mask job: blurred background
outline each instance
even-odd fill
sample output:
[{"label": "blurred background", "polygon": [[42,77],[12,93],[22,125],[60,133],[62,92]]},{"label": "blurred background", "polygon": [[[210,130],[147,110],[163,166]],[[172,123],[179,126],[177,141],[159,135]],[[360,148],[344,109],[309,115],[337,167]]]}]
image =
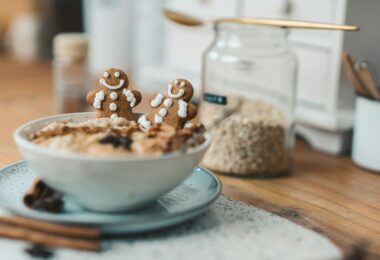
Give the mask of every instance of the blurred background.
[{"label": "blurred background", "polygon": [[[377,13],[380,8],[380,1],[372,0],[359,1],[347,0],[269,0],[265,1],[253,0],[82,0],[0,0],[0,27],[1,59],[9,59],[22,63],[32,63],[38,60],[54,60],[53,39],[57,34],[68,32],[83,33],[89,47],[84,49],[86,79],[84,83],[86,90],[93,88],[99,74],[111,66],[119,67],[127,71],[134,85],[144,92],[150,92],[160,89],[175,78],[181,77],[188,78],[194,85],[197,93],[201,93],[202,55],[214,38],[213,27],[188,28],[174,24],[164,18],[162,9],[166,7],[204,18],[221,16],[228,17],[240,16],[291,19],[343,24],[355,23],[360,25],[362,29],[359,33],[344,33],[340,31],[305,30],[298,29],[290,31],[289,41],[293,52],[297,55],[298,63],[296,111],[297,132],[309,141],[314,148],[333,154],[341,153],[349,149],[354,118],[354,91],[342,71],[341,54],[343,50],[348,50],[357,56],[367,58],[376,67],[380,68],[380,53],[375,45],[380,41]],[[57,48],[63,48],[64,43],[60,42]]]}]

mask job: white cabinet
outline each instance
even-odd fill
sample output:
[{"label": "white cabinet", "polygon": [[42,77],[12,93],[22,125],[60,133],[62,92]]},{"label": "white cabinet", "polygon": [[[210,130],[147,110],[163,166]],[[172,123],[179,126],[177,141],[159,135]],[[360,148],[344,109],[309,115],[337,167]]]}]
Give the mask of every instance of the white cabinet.
[{"label": "white cabinet", "polygon": [[331,77],[331,65],[329,61],[330,57],[330,52],[324,49],[314,49],[302,47],[294,48],[296,54],[299,62],[297,98],[300,105],[302,104],[321,109],[325,109],[327,105],[326,93],[329,93],[329,80]]},{"label": "white cabinet", "polygon": [[[364,29],[359,33],[345,33],[337,31],[331,31],[296,29],[290,30],[290,43],[299,60],[298,89],[296,114],[298,122],[298,130],[315,148],[332,153],[339,153],[346,149],[350,138],[350,130],[353,124],[354,94],[351,86],[345,81],[341,66],[341,53],[343,49],[351,50],[356,57],[364,53],[366,58],[379,57],[378,64],[380,69],[380,52],[374,43],[380,42],[380,26],[376,25],[380,8],[380,1],[368,0],[359,1],[354,0],[212,0],[166,0],[165,5],[170,8],[204,18],[223,16],[239,16],[302,20],[341,24],[358,22]],[[162,66],[150,67],[145,74],[156,78],[156,82],[166,83],[176,76],[188,77],[196,86],[200,86],[202,54],[209,45],[214,35],[212,27],[194,28],[187,28],[166,21],[164,40],[164,58]]]},{"label": "white cabinet", "polygon": [[[320,22],[330,23],[331,22],[336,22],[336,16],[337,0],[280,0],[245,0],[242,14],[243,16],[252,17],[266,18],[285,19],[300,20]],[[317,36],[328,35],[330,31],[314,30],[303,30],[303,29],[290,32],[296,36],[306,38],[311,35]]]},{"label": "white cabinet", "polygon": [[[207,46],[209,46],[214,37],[213,30],[211,26],[192,28],[188,28],[167,22],[167,33],[165,36],[165,64],[170,67],[175,67],[182,71],[195,71],[199,75],[202,64],[202,54]],[[237,14],[237,0],[195,0],[191,1],[187,0],[168,0],[166,3],[166,7],[176,10],[192,14],[204,18],[209,18],[218,16],[233,17]],[[198,84],[199,86],[199,80],[197,79]]]},{"label": "white cabinet", "polygon": [[[202,55],[204,51],[210,44],[214,36],[212,26],[189,28],[171,23],[173,22],[166,21],[164,30],[165,32],[159,40],[163,40],[163,60],[162,65],[145,66],[144,68],[139,68],[136,78],[139,84],[141,89],[148,88],[153,84],[160,86],[165,85],[176,77],[181,77],[188,78],[193,84],[196,89],[196,93],[199,93],[200,83],[200,78],[202,62]],[[164,6],[171,9],[195,15],[204,18],[209,18],[218,16],[231,17],[237,16],[239,5],[237,0],[165,0]]]},{"label": "white cabinet", "polygon": [[245,16],[266,18],[267,17],[281,19],[288,19],[305,20],[323,22],[332,22],[334,19],[334,11],[336,0],[317,0],[319,1],[311,0],[264,0],[266,1],[258,0],[244,0],[243,15]]},{"label": "white cabinet", "polygon": [[207,18],[218,16],[227,16],[231,17],[236,16],[238,5],[239,1],[233,0],[168,0],[164,2],[166,6],[172,9],[179,10],[192,14],[194,14],[200,17]]}]

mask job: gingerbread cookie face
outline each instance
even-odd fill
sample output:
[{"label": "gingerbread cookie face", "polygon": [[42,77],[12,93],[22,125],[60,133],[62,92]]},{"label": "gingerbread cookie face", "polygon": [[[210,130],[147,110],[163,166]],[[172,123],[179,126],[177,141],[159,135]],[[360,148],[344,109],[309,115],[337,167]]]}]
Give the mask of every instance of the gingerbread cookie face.
[{"label": "gingerbread cookie face", "polygon": [[127,76],[122,70],[115,68],[110,68],[106,71],[105,71],[99,81],[100,84],[110,90],[116,90],[121,88],[124,86],[128,87],[129,83],[128,77]]},{"label": "gingerbread cookie face", "polygon": [[191,120],[195,117],[197,113],[197,108],[192,104],[188,102],[190,102],[194,92],[193,88],[190,82],[184,79],[177,79],[168,84],[166,94],[158,93],[150,98],[150,104],[152,108],[151,112],[139,118],[139,122],[141,127],[147,129],[152,125],[165,123],[173,126],[177,129],[183,128],[187,121]]},{"label": "gingerbread cookie face", "polygon": [[141,93],[135,90],[129,90],[129,81],[126,73],[119,69],[115,68],[110,68],[102,74],[99,81],[100,89],[89,92],[87,98],[88,104],[97,110],[97,118],[109,117],[114,118],[122,117],[135,122],[135,117],[132,109],[138,105],[141,101]]},{"label": "gingerbread cookie face", "polygon": [[168,84],[167,90],[167,94],[169,98],[176,99],[180,99],[184,101],[188,102],[192,99],[194,91],[192,85],[188,80],[184,79],[177,79]]}]

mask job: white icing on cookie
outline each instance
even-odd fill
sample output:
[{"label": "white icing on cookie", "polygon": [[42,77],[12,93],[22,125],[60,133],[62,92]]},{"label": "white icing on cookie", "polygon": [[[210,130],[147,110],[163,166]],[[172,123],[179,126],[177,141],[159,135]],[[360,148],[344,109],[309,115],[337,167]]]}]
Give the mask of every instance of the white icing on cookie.
[{"label": "white icing on cookie", "polygon": [[120,71],[119,73],[118,71],[114,73],[114,77],[119,78],[120,76]]},{"label": "white icing on cookie", "polygon": [[161,117],[165,117],[166,116],[168,112],[166,108],[161,108],[158,113]]},{"label": "white icing on cookie", "polygon": [[127,89],[123,89],[123,94],[127,97],[127,101],[130,102],[130,107],[132,108],[134,107],[136,103],[136,99],[132,91]]},{"label": "white icing on cookie", "polygon": [[109,73],[107,71],[103,73],[103,76],[104,78],[108,78],[109,77]]},{"label": "white icing on cookie", "polygon": [[138,122],[140,125],[144,130],[148,130],[150,128],[151,124],[152,123],[148,120],[147,119],[146,115],[147,117],[146,113],[145,115],[142,115],[138,120]]},{"label": "white icing on cookie", "polygon": [[100,84],[101,84],[107,88],[111,90],[115,90],[121,88],[124,84],[126,82],[122,79],[120,80],[118,85],[113,86],[108,84],[105,80],[105,79],[102,78],[99,80]]},{"label": "white icing on cookie", "polygon": [[175,80],[174,83],[175,84],[177,85],[179,82],[178,80]]},{"label": "white icing on cookie", "polygon": [[167,90],[169,97],[174,98],[179,98],[183,96],[185,92],[185,90],[183,89],[179,89],[178,93],[177,94],[173,94],[172,92],[173,86],[172,84],[168,84],[168,92]]},{"label": "white icing on cookie", "polygon": [[110,103],[109,105],[109,109],[112,111],[116,111],[117,109],[117,105],[114,103]]},{"label": "white icing on cookie", "polygon": [[178,101],[179,107],[178,112],[177,112],[179,117],[184,118],[188,117],[187,116],[187,111],[188,103],[184,102],[186,101],[180,100]]},{"label": "white icing on cookie", "polygon": [[181,87],[185,87],[186,86],[186,82],[184,81],[183,80],[180,84]]},{"label": "white icing on cookie", "polygon": [[169,98],[168,98],[164,100],[164,106],[167,108],[171,107],[173,102],[173,100]]},{"label": "white icing on cookie", "polygon": [[96,93],[93,104],[93,107],[97,109],[101,109],[101,104],[105,97],[105,95],[104,91],[100,91]]},{"label": "white icing on cookie", "polygon": [[119,116],[115,113],[113,113],[110,118],[113,119],[117,119],[118,117]]},{"label": "white icing on cookie", "polygon": [[161,104],[164,97],[165,96],[161,93],[158,93],[154,99],[152,100],[150,104],[152,105],[150,106],[154,108],[157,107]]},{"label": "white icing on cookie", "polygon": [[116,92],[112,92],[110,93],[110,97],[112,100],[116,100],[118,97],[118,93]]},{"label": "white icing on cookie", "polygon": [[[154,123],[159,124],[160,124],[163,122],[163,118],[168,114],[168,109],[172,104],[173,103],[172,99],[166,99],[165,98],[164,103],[165,108],[161,108],[158,112],[158,114],[155,114],[155,116]],[[160,92],[156,97],[151,103],[152,107],[155,105],[159,106],[162,102],[162,100],[164,96]],[[158,102],[153,102],[153,101],[157,101]]]},{"label": "white icing on cookie", "polygon": [[193,125],[194,124],[190,122],[186,122],[186,125],[185,123],[184,128],[191,128]]},{"label": "white icing on cookie", "polygon": [[155,116],[154,123],[159,124],[163,123],[163,117],[162,117],[159,115],[155,114]]}]

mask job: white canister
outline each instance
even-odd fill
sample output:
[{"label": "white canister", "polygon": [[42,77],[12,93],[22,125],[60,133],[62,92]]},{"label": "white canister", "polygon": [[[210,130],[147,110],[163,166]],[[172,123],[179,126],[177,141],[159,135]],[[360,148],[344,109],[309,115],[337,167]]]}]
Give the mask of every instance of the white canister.
[{"label": "white canister", "polygon": [[367,169],[380,172],[380,101],[358,96],[356,100],[356,109],[354,130],[352,158],[356,164]]}]

